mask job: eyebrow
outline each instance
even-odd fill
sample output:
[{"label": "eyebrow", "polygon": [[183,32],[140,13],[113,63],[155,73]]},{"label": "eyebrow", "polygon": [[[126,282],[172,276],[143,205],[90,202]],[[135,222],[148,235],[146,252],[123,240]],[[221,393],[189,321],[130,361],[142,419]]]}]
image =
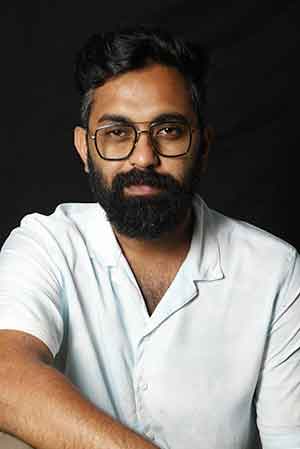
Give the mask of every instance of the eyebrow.
[{"label": "eyebrow", "polygon": [[[150,123],[148,122],[135,122],[132,120],[127,116],[116,114],[103,114],[97,121],[98,125],[99,124],[106,121],[111,122],[115,122],[127,124],[140,123]],[[177,120],[180,121],[188,121],[187,117],[180,113],[175,112],[171,112],[169,113],[163,113],[156,116],[149,122],[152,123],[159,122],[166,121],[164,122]]]}]

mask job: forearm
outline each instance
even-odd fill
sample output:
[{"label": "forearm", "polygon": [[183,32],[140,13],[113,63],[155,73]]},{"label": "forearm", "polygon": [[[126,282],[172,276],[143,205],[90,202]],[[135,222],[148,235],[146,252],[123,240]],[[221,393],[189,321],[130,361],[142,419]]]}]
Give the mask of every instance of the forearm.
[{"label": "forearm", "polygon": [[[52,367],[43,363],[28,363],[20,369],[15,369],[5,376],[2,370],[0,394],[0,430],[12,434],[38,449],[153,449],[158,448],[98,409],[83,397],[79,391],[60,373]],[[16,365],[20,366],[20,362],[16,361]]]}]

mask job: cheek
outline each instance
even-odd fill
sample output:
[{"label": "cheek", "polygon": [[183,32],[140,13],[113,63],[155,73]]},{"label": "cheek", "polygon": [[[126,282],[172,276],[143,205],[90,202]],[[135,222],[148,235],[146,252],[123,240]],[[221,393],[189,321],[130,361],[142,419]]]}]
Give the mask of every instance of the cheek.
[{"label": "cheek", "polygon": [[172,159],[164,161],[166,163],[161,165],[161,170],[157,170],[163,174],[168,174],[170,175],[179,182],[181,183],[185,182],[188,177],[191,170],[192,164],[193,166],[192,161],[190,157],[186,156],[185,157],[176,159]]},{"label": "cheek", "polygon": [[192,153],[189,153],[181,162],[180,166],[178,165],[176,173],[178,174],[176,175],[174,171],[174,173],[177,180],[187,186],[190,186],[193,181],[197,176],[198,178],[199,168],[199,159],[197,155]]},{"label": "cheek", "polygon": [[189,174],[193,172],[196,163],[196,159],[195,154],[191,153],[189,153],[181,159],[177,161],[178,165],[177,168],[177,172],[180,174],[181,178],[185,178],[190,175]]},{"label": "cheek", "polygon": [[194,176],[194,174],[199,172],[201,165],[202,155],[201,153],[200,142],[197,140],[191,149],[187,156],[186,167],[186,173],[191,174],[189,175]]},{"label": "cheek", "polygon": [[121,162],[113,161],[97,160],[96,163],[94,161],[94,166],[96,171],[101,175],[101,177],[107,186],[111,187],[112,186],[112,182],[115,177],[122,169],[122,164]]}]

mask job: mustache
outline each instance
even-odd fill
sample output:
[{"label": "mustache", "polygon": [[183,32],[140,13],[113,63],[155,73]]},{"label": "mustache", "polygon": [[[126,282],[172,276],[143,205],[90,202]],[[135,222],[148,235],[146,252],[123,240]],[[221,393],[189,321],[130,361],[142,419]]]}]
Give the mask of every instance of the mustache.
[{"label": "mustache", "polygon": [[132,169],[132,170],[126,173],[120,173],[116,175],[112,183],[113,190],[121,190],[125,187],[140,185],[147,185],[152,187],[156,187],[163,190],[182,190],[181,184],[172,176],[168,174],[158,174],[155,170],[149,169],[144,171],[136,169]]}]

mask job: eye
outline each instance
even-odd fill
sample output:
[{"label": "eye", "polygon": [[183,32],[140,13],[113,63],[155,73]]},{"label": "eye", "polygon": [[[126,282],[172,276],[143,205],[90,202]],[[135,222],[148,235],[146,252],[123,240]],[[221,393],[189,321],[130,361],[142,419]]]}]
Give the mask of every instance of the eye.
[{"label": "eye", "polygon": [[119,140],[127,139],[132,137],[133,132],[131,128],[127,126],[123,126],[117,125],[118,126],[114,126],[106,128],[102,130],[102,136],[106,138],[106,139]]},{"label": "eye", "polygon": [[171,123],[169,124],[164,124],[159,126],[156,131],[155,134],[156,137],[166,138],[170,138],[174,139],[182,137],[185,133],[186,132],[185,127],[183,124],[177,124]]},{"label": "eye", "polygon": [[114,128],[110,129],[110,128],[106,130],[106,135],[108,135],[112,137],[123,137],[129,133],[129,130],[126,128]]}]

